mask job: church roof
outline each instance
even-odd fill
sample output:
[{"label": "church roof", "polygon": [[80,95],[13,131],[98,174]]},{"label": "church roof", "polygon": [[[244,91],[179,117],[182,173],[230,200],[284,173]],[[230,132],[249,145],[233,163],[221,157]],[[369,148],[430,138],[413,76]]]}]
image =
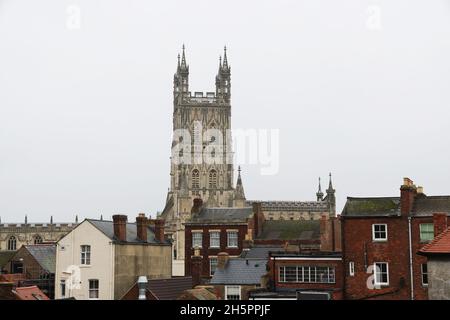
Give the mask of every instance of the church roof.
[{"label": "church roof", "polygon": [[262,233],[258,237],[257,239],[268,239],[291,240],[309,240],[320,239],[320,220],[269,220],[264,222],[262,229]]},{"label": "church roof", "polygon": [[253,215],[253,211],[252,207],[236,208],[231,208],[224,207],[220,208],[202,208],[198,214],[193,215],[192,219],[189,223],[226,223],[231,223],[229,222],[238,223],[244,223]]},{"label": "church roof", "polygon": [[321,212],[328,211],[328,203],[325,201],[265,201],[249,200],[245,202],[249,205],[255,202],[260,203],[263,211],[276,211],[280,210],[287,211],[314,211]]}]

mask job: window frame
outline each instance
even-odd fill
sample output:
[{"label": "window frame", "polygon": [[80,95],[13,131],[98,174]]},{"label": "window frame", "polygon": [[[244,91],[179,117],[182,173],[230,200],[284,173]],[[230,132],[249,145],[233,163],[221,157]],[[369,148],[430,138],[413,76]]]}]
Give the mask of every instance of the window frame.
[{"label": "window frame", "polygon": [[[220,249],[221,245],[220,240],[220,231],[219,231],[213,230],[215,231],[209,231],[209,236],[210,234],[209,241],[209,247],[213,249]],[[213,234],[218,236],[216,237],[218,238],[214,238],[215,241],[217,241],[217,245],[213,245]]]},{"label": "window frame", "polygon": [[354,261],[350,261],[349,264],[349,276],[353,276],[351,277],[355,276],[355,265]]},{"label": "window frame", "polygon": [[[231,300],[229,301],[236,300],[241,300],[242,294],[242,290],[240,285],[226,285],[225,288],[225,300]],[[229,293],[230,292],[228,292],[231,288],[236,289],[239,291],[238,295],[234,294],[233,295],[233,296],[237,296],[240,298],[236,299],[228,299]]]},{"label": "window frame", "polygon": [[[372,224],[372,240],[376,242],[384,242],[388,241],[388,227],[387,223],[376,223]],[[383,238],[376,238],[376,234],[377,232],[380,233],[384,231],[377,231],[375,230],[376,226],[384,226],[385,230],[384,228],[385,237]]]},{"label": "window frame", "polygon": [[[213,276],[216,270],[217,270],[218,258],[219,257],[214,256],[210,256],[209,259],[209,265],[210,271],[209,269],[210,276]],[[214,272],[212,267],[212,265],[213,267],[213,261],[215,261],[215,265]]]},{"label": "window frame", "polygon": [[[194,248],[194,249],[198,247],[198,248],[202,248],[203,246],[203,232],[199,231],[201,232],[195,231],[197,232],[191,232],[192,236],[192,248]],[[200,246],[196,245],[196,240],[200,240]],[[196,236],[199,235],[200,239],[195,239],[195,235]]]},{"label": "window frame", "polygon": [[[373,266],[374,272],[374,284],[378,286],[389,286],[389,263],[387,262],[374,262]],[[386,265],[386,275],[387,281],[385,282],[378,282],[377,279],[377,270],[378,272],[377,264],[382,264]],[[383,273],[384,272],[379,273],[382,275]]]},{"label": "window frame", "polygon": [[[429,276],[428,278],[429,273],[428,271],[428,267],[427,263],[422,263],[421,266],[421,282],[423,287],[428,287],[429,283]],[[424,273],[424,266],[426,267],[426,271]],[[426,282],[424,282],[424,278],[426,277]]]},{"label": "window frame", "polygon": [[[239,231],[235,230],[228,230],[227,233],[227,248],[239,248]],[[230,234],[234,234],[236,235],[235,242],[236,240],[236,245],[230,245],[230,238],[231,240]]]},{"label": "window frame", "polygon": [[61,295],[60,293],[61,298],[66,298],[66,289],[67,291],[66,281],[65,279],[61,279],[60,282],[60,287]]},{"label": "window frame", "polygon": [[[98,300],[100,298],[99,291],[99,279],[88,279],[88,296],[89,300]],[[97,293],[97,297],[96,298],[92,298],[91,296],[91,292],[95,292]],[[91,283],[92,283],[95,282],[97,283],[97,287],[95,288],[91,288]]]},{"label": "window frame", "polygon": [[[434,224],[432,223],[422,223],[420,224],[419,225],[419,239],[421,243],[426,243],[431,242],[434,238],[435,237],[434,232]],[[425,233],[432,234],[432,237],[429,239],[423,239],[422,236],[423,231]],[[426,231],[422,230],[425,226],[430,227],[431,225],[431,231],[429,230]]]},{"label": "window frame", "polygon": [[[86,244],[80,246],[80,265],[83,266],[91,266],[91,255],[92,249],[91,251],[91,246]],[[87,249],[88,250],[83,250],[83,249]]]}]

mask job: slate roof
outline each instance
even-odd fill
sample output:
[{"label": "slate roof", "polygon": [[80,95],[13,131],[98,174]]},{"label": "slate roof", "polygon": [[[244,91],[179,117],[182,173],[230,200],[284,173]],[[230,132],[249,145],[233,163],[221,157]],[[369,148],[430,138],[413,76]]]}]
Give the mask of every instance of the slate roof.
[{"label": "slate roof", "polygon": [[14,255],[17,252],[15,251],[0,251],[0,269],[1,269],[6,266],[6,265]]},{"label": "slate roof", "polygon": [[216,284],[239,285],[255,285],[261,283],[261,277],[267,273],[266,267],[267,259],[250,259],[234,258],[230,258],[226,264],[225,268],[221,269],[217,268],[210,282],[212,285]]},{"label": "slate roof", "polygon": [[196,289],[185,290],[180,297],[176,298],[179,300],[218,300],[217,296],[206,288],[194,288]]},{"label": "slate roof", "polygon": [[202,208],[198,214],[194,214],[191,220],[187,224],[194,223],[192,224],[199,223],[245,223],[248,218],[252,217],[253,213],[252,207],[236,208]]},{"label": "slate roof", "polygon": [[450,196],[427,196],[418,196],[415,200],[412,214],[416,216],[430,216],[434,213],[440,212],[444,212],[450,215]]},{"label": "slate roof", "polygon": [[25,245],[26,250],[31,254],[43,269],[50,273],[55,273],[56,265],[56,245],[52,244],[40,244],[36,245]]},{"label": "slate roof", "polygon": [[431,254],[450,254],[450,228],[447,228],[445,231],[440,234],[431,242],[425,245],[425,246],[418,252],[426,255]]},{"label": "slate roof", "polygon": [[369,197],[361,198],[351,197],[347,197],[347,201],[342,212],[342,215],[348,217],[357,217],[361,216],[372,217],[379,217],[400,216],[400,197]]},{"label": "slate roof", "polygon": [[284,247],[278,246],[255,246],[247,250],[243,250],[240,257],[242,258],[249,259],[267,259],[269,256],[269,252],[275,252],[282,251]]},{"label": "slate roof", "polygon": [[[148,279],[148,284],[147,295],[148,299],[167,300],[175,300],[181,295],[183,291],[187,290],[192,289],[193,285],[192,281],[192,277],[171,277],[173,278],[159,279]],[[139,290],[136,282],[125,295],[122,299],[131,300],[129,299],[137,300],[139,295]]]},{"label": "slate roof", "polygon": [[291,240],[309,240],[320,239],[320,220],[266,220],[263,225],[261,234],[256,239],[268,239]]},{"label": "slate roof", "polygon": [[[137,238],[137,230],[136,223],[126,223],[126,239],[127,243],[145,243],[158,244],[162,243],[155,239],[154,228],[150,226],[148,228],[147,237],[147,241],[145,242]],[[113,241],[119,240],[114,236],[114,226],[113,221],[86,219],[88,221]],[[168,244],[170,242],[165,241],[164,244]]]},{"label": "slate roof", "polygon": [[16,287],[16,288],[13,292],[19,300],[51,300],[36,286],[32,286],[30,287]]}]

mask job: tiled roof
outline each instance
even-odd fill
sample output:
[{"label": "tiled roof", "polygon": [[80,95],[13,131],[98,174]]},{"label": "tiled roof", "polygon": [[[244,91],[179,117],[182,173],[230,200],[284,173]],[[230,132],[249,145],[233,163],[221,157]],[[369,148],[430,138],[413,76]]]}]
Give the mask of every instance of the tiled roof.
[{"label": "tiled roof", "polygon": [[286,211],[314,211],[321,212],[328,211],[328,205],[326,201],[265,201],[250,200],[246,201],[246,205],[252,205],[252,203],[261,203],[261,207],[263,211],[277,211],[281,210]]},{"label": "tiled roof", "polygon": [[267,259],[269,256],[269,252],[275,252],[282,251],[284,247],[276,246],[255,246],[247,250],[243,250],[240,257],[242,258],[251,259]]},{"label": "tiled roof", "polygon": [[230,258],[226,264],[226,266],[222,269],[217,268],[211,280],[210,284],[218,284],[241,285],[256,285],[261,283],[261,277],[267,273],[266,265],[267,263],[267,259],[252,259],[234,258]]},{"label": "tiled roof", "polygon": [[253,213],[252,207],[236,208],[202,208],[198,214],[193,214],[192,220],[187,223],[215,223],[219,222],[228,223],[232,222],[235,223],[246,223],[247,219],[251,217]]},{"label": "tiled roof", "polygon": [[176,298],[179,300],[218,300],[217,296],[206,288],[194,288],[196,289],[185,290],[180,297]]},{"label": "tiled roof", "polygon": [[261,233],[256,239],[268,239],[291,240],[309,240],[320,239],[320,220],[269,220],[264,222]]},{"label": "tiled roof", "polygon": [[[161,279],[149,279],[148,284],[147,295],[148,299],[167,300],[174,300],[178,298],[184,290],[192,289],[193,286],[192,281],[192,277],[171,277],[173,278]],[[135,283],[124,296],[122,299],[127,300],[137,300],[139,295],[139,291],[137,283]]]},{"label": "tiled roof", "polygon": [[36,260],[43,269],[50,273],[55,273],[56,265],[56,245],[52,244],[39,244],[37,245],[26,245],[25,247],[28,251]]},{"label": "tiled roof", "polygon": [[447,228],[445,231],[440,234],[431,242],[425,245],[419,252],[425,254],[450,254],[450,228]]},{"label": "tiled roof", "polygon": [[400,197],[374,197],[362,198],[348,197],[345,206],[343,210],[342,215],[348,217],[371,216],[375,217],[386,216],[400,216]]},{"label": "tiled roof", "polygon": [[0,251],[0,269],[1,269],[6,266],[6,265],[14,255],[17,252],[15,251]]},{"label": "tiled roof", "polygon": [[[155,239],[154,229],[149,225],[147,235],[147,242],[143,242],[137,238],[137,230],[136,223],[126,223],[126,241],[129,243],[149,243],[156,244],[160,242]],[[86,219],[88,221],[107,236],[109,238],[114,241],[117,241],[117,239],[114,235],[114,226],[113,221]],[[167,241],[163,243],[168,243]]]},{"label": "tiled roof", "polygon": [[450,196],[427,196],[418,196],[415,200],[412,214],[418,216],[431,216],[437,212],[444,212],[450,215]]},{"label": "tiled roof", "polygon": [[49,298],[36,286],[33,286],[29,287],[18,287],[13,291],[17,298],[21,300],[49,300]]},{"label": "tiled roof", "polygon": [[17,284],[18,282],[26,279],[26,275],[22,273],[19,273],[15,274],[0,274],[0,282],[10,282],[15,283]]}]

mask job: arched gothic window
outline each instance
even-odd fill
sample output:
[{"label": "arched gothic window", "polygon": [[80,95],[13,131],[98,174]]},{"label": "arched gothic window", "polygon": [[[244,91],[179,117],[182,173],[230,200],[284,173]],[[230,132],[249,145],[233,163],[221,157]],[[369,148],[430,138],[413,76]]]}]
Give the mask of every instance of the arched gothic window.
[{"label": "arched gothic window", "polygon": [[15,236],[10,236],[8,240],[8,250],[11,251],[15,251],[17,248],[17,241]]},{"label": "arched gothic window", "polygon": [[209,172],[209,187],[210,189],[214,189],[217,188],[217,173],[214,169]]},{"label": "arched gothic window", "polygon": [[195,169],[192,172],[192,189],[199,189],[200,187],[199,174],[199,170]]},{"label": "arched gothic window", "polygon": [[36,235],[34,238],[34,244],[41,244],[43,241],[42,237],[40,235]]}]

